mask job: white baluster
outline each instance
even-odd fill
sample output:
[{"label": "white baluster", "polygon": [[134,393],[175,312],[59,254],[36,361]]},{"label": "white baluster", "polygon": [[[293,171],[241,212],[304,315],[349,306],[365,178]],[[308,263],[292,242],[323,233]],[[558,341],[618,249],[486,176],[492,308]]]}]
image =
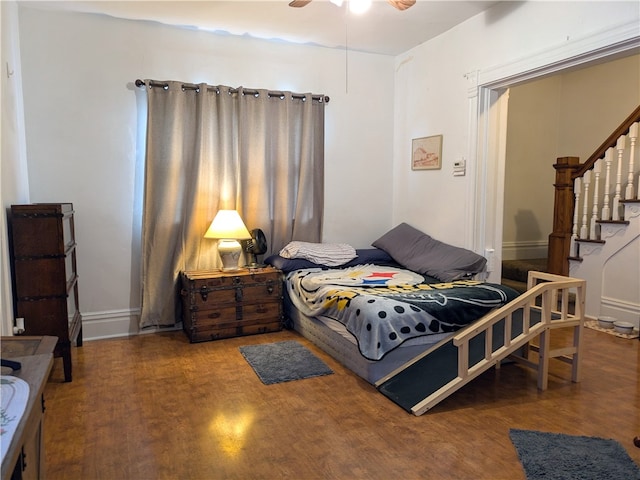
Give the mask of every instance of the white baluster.
[{"label": "white baluster", "polygon": [[630,126],[629,135],[630,141],[630,151],[628,175],[628,182],[626,188],[625,195],[625,199],[630,200],[634,199],[634,168],[635,148],[636,142],[638,135],[638,122],[637,122]]},{"label": "white baluster", "polygon": [[593,169],[594,178],[593,185],[593,204],[589,238],[593,240],[599,238],[599,232],[597,232],[598,222],[597,224],[598,216],[598,195],[600,178],[601,168],[601,163],[602,159],[600,159],[595,162]]},{"label": "white baluster", "polygon": [[612,220],[616,221],[621,219],[620,213],[621,203],[620,205],[621,197],[622,167],[622,159],[625,148],[626,142],[626,136],[620,136],[617,141],[616,148],[618,153],[618,157],[616,179],[615,193],[613,201],[612,210]]},{"label": "white baluster", "polygon": [[611,186],[610,177],[610,169],[612,161],[612,153],[614,149],[610,148],[606,150],[604,159],[606,168],[605,173],[604,195],[603,200],[603,205],[601,219],[606,221],[611,219],[610,206],[610,184]]},{"label": "white baluster", "polygon": [[579,245],[577,241],[578,237],[578,229],[579,207],[581,192],[582,185],[581,178],[579,177],[574,180],[574,195],[575,199],[574,206],[573,223],[570,250],[570,256],[577,257],[579,256]]},{"label": "white baluster", "polygon": [[582,225],[580,231],[580,239],[588,239],[589,228],[588,227],[588,208],[589,188],[591,176],[591,171],[589,170],[583,175],[584,191],[583,208]]}]

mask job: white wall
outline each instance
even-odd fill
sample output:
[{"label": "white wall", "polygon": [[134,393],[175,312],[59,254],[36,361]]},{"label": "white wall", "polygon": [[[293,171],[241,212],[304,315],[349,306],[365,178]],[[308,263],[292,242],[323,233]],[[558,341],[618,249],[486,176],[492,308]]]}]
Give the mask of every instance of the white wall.
[{"label": "white wall", "polygon": [[[569,72],[562,76],[562,101],[559,106],[560,124],[558,156],[579,156],[582,162],[586,160],[640,103],[640,53],[609,62]],[[637,30],[640,36],[640,25]],[[640,4],[636,4],[639,11]]]},{"label": "white wall", "polygon": [[[486,154],[477,148],[475,135],[479,129],[475,113],[478,82],[508,82],[508,78],[572,57],[577,57],[601,46],[608,32],[615,27],[632,25],[623,29],[638,38],[639,11],[637,2],[504,2],[396,58],[396,67],[393,220],[404,220],[444,241],[481,250],[487,245],[474,245],[474,217],[468,213],[480,207],[480,213],[501,203],[473,206],[475,189],[483,186],[475,184],[476,160]],[[437,134],[444,134],[442,171],[411,171],[409,163],[411,138]],[[467,159],[467,176],[454,178],[452,171],[453,163],[463,158]],[[583,41],[597,35],[598,42]],[[501,172],[488,172],[497,176]]]},{"label": "white wall", "polygon": [[135,331],[135,313],[139,305],[139,240],[142,176],[140,152],[144,149],[137,106],[144,101],[144,92],[132,85],[136,78],[166,79],[327,94],[332,98],[326,109],[326,197],[324,235],[325,241],[344,241],[363,248],[391,227],[390,181],[393,134],[393,61],[391,57],[350,52],[348,58],[349,85],[345,80],[345,51],[225,36],[143,22],[121,20],[95,15],[35,10],[27,2],[20,5],[20,28],[25,98],[26,131],[31,201],[74,202],[78,244],[79,296],[86,337],[110,335],[110,323],[118,322],[123,329]]},{"label": "white wall", "polygon": [[2,115],[1,119],[0,188],[0,197],[2,201],[0,221],[0,314],[2,321],[0,328],[2,335],[11,335],[13,323],[12,294],[8,245],[7,218],[6,211],[12,204],[29,202],[29,196],[25,148],[21,66],[18,30],[18,8],[16,3],[11,1],[0,2],[2,63],[1,88],[0,102]]},{"label": "white wall", "polygon": [[546,258],[547,239],[552,230],[555,170],[552,166],[557,158],[558,138],[560,131],[559,124],[562,76],[554,76],[511,88],[509,92],[509,107],[505,170],[503,240],[503,259],[524,258]]},{"label": "white wall", "polygon": [[[137,78],[169,79],[321,93],[332,96],[327,109],[325,241],[347,241],[363,247],[396,223],[406,221],[442,240],[471,247],[475,220],[469,216],[477,185],[475,175],[477,117],[472,107],[477,102],[476,78],[496,78],[504,65],[510,73],[520,73],[518,61],[564,46],[574,46],[573,40],[638,20],[637,2],[548,2],[503,3],[397,58],[349,53],[349,86],[345,85],[345,51],[236,38],[88,15],[39,11],[26,2],[19,5],[24,84],[27,146],[31,201],[70,201],[76,204],[81,303],[87,337],[111,334],[100,326],[121,318],[125,330],[139,304],[138,247],[141,178],[138,103],[143,96],[131,83]],[[443,167],[440,171],[410,171],[410,139],[435,134],[444,134]],[[468,176],[452,177],[452,164],[463,157],[468,159]],[[584,43],[577,42],[577,54],[585,51]]]}]

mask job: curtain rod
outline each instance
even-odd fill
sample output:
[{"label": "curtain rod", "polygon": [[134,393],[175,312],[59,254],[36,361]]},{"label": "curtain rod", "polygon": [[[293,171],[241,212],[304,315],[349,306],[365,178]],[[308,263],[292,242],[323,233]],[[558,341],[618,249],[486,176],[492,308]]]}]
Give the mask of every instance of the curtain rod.
[{"label": "curtain rod", "polygon": [[[322,103],[329,103],[331,97],[324,95],[312,95],[312,99]],[[161,87],[165,89],[168,88],[168,83],[151,80],[149,82],[149,87]],[[200,86],[196,84],[182,83],[182,90],[199,90]],[[268,91],[267,93],[269,97],[283,97],[285,92],[278,91]],[[253,89],[243,89],[243,93],[251,95],[257,95],[259,92]],[[145,87],[146,85],[144,81],[140,79],[136,79],[134,84],[138,87]],[[292,98],[299,99],[304,99],[306,95],[292,93]],[[218,91],[218,87],[214,86],[207,86],[207,89],[213,91]],[[230,93],[237,93],[239,89],[230,88]]]}]

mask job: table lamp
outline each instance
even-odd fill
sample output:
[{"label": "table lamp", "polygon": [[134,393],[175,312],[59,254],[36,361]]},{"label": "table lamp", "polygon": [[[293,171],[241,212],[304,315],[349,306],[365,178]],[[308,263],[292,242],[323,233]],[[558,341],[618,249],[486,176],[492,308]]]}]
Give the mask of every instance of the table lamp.
[{"label": "table lamp", "polygon": [[218,239],[218,250],[223,266],[222,271],[235,270],[239,268],[239,260],[242,248],[238,240],[246,240],[252,238],[240,216],[236,210],[219,210],[204,236],[206,238]]}]

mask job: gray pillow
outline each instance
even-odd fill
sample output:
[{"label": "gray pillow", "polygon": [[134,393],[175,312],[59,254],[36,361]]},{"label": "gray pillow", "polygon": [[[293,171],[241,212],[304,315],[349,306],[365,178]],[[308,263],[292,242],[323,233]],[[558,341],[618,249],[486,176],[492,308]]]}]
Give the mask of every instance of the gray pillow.
[{"label": "gray pillow", "polygon": [[475,274],[484,270],[487,261],[484,257],[466,249],[450,245],[437,240],[403,222],[372,243],[372,245],[385,251],[396,261],[404,267],[419,273],[429,275],[443,281],[451,281]]}]

